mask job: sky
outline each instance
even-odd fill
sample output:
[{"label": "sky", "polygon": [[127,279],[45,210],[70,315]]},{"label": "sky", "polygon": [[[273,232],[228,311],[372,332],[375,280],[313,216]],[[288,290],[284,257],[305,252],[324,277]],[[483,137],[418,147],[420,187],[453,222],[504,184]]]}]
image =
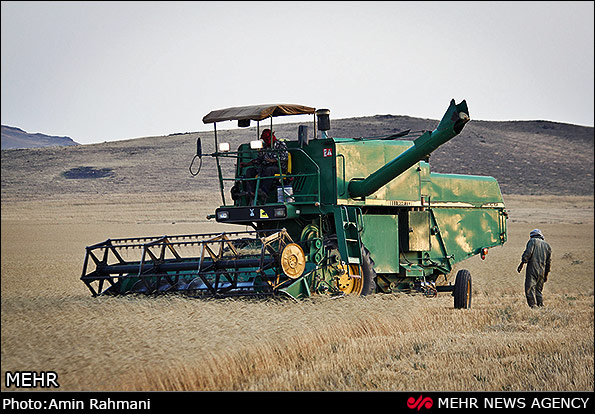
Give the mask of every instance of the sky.
[{"label": "sky", "polygon": [[[82,144],[195,131],[212,131],[212,125],[202,124],[202,117],[212,110],[237,106],[271,103],[291,103],[331,109],[331,119],[388,114],[441,119],[451,99],[467,101],[472,120],[545,120],[589,126],[594,125],[594,2],[258,2],[23,2],[1,1],[1,123],[33,133],[67,136]],[[218,129],[236,128],[236,123],[218,123]]]}]

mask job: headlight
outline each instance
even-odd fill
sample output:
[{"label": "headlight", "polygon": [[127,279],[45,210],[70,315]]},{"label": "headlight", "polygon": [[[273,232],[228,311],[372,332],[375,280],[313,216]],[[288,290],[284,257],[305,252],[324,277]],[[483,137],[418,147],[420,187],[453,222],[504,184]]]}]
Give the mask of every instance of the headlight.
[{"label": "headlight", "polygon": [[217,220],[225,220],[229,218],[229,212],[227,211],[220,211],[218,212],[217,213]]},{"label": "headlight", "polygon": [[261,140],[255,140],[250,142],[250,148],[254,150],[258,150],[263,148],[263,141]]},{"label": "headlight", "polygon": [[286,209],[284,208],[275,208],[274,211],[274,216],[277,217],[285,217],[286,215]]}]

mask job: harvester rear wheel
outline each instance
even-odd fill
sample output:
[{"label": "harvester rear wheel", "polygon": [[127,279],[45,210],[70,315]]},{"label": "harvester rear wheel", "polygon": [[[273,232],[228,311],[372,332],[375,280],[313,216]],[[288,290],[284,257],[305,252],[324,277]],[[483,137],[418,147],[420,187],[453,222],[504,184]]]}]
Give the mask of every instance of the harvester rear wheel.
[{"label": "harvester rear wheel", "polygon": [[471,308],[472,288],[471,275],[468,270],[462,269],[464,270],[459,270],[456,277],[454,289],[453,293],[454,297],[454,307],[457,309],[466,309]]}]

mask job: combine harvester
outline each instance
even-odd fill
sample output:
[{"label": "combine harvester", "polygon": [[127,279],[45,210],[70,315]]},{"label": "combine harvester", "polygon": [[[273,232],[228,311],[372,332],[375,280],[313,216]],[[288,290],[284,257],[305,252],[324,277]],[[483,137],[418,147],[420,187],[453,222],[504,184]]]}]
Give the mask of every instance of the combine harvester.
[{"label": "combine harvester", "polygon": [[[333,138],[328,135],[330,128],[329,111],[298,105],[261,105],[212,111],[203,118],[203,123],[214,123],[215,153],[202,154],[200,137],[195,158],[214,157],[217,167],[222,203],[209,218],[221,223],[249,225],[252,231],[120,239],[112,239],[87,247],[81,279],[94,295],[139,293],[150,294],[181,292],[201,297],[288,295],[293,298],[305,298],[314,294],[363,296],[379,292],[419,292],[431,297],[442,291],[453,292],[455,308],[469,308],[471,304],[471,276],[468,270],[459,270],[454,278],[450,275],[455,264],[476,255],[486,256],[489,248],[504,244],[507,238],[506,225],[507,215],[498,183],[491,177],[431,173],[428,161],[430,153],[460,133],[470,118],[465,100],[457,105],[453,100],[435,130],[414,134],[408,131],[380,138]],[[244,194],[249,179],[256,183],[256,194],[264,177],[247,178],[245,162],[256,158],[262,147],[260,122],[270,119],[270,130],[274,116],[313,114],[314,136],[309,139],[307,126],[299,125],[296,139],[286,141],[289,155],[287,171],[275,177],[276,189],[264,201]],[[248,127],[253,120],[257,123],[255,140],[231,151],[229,143],[218,143],[217,122],[236,120],[240,127]],[[223,162],[235,162],[235,176],[224,177],[221,166]],[[226,183],[234,197],[226,197]]]}]

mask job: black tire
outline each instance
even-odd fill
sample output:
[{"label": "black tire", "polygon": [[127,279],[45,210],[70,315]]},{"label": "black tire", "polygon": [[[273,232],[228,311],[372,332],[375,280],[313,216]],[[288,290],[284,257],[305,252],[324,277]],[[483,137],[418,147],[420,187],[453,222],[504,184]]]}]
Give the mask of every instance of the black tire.
[{"label": "black tire", "polygon": [[464,269],[459,271],[456,276],[455,284],[453,293],[454,297],[454,309],[466,309],[471,308],[472,290],[472,284],[471,275],[469,271]]},{"label": "black tire", "polygon": [[376,293],[376,282],[375,282],[377,275],[374,269],[374,262],[371,256],[369,251],[362,245],[362,276],[364,284],[361,292],[359,296],[364,296]]}]

